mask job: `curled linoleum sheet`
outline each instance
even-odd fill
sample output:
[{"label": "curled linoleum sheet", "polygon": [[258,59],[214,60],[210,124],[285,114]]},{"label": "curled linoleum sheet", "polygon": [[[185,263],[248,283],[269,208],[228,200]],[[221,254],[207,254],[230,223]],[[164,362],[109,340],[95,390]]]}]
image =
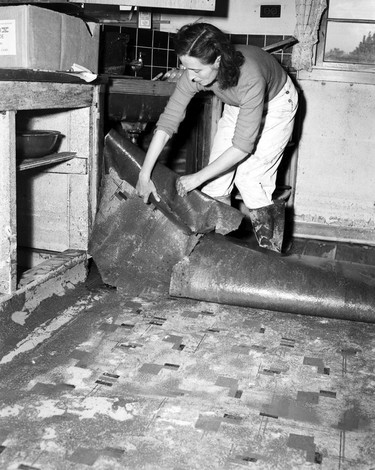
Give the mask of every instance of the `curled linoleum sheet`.
[{"label": "curled linoleum sheet", "polygon": [[131,143],[127,138],[113,130],[106,136],[105,153],[107,172],[102,181],[99,207],[89,245],[89,252],[93,258],[105,283],[135,294],[150,292],[168,292],[172,267],[190,252],[203,234],[217,229],[220,233],[227,233],[237,229],[243,217],[239,211],[214,200],[198,191],[194,191],[184,198],[178,196],[175,186],[177,175],[163,165],[156,165],[153,175],[153,179],[161,199],[159,203],[154,200],[152,204],[146,204],[137,195],[135,189],[139,173],[145,154],[142,149]]},{"label": "curled linoleum sheet", "polygon": [[173,297],[182,297],[211,302],[275,311],[368,322],[375,322],[375,303],[374,286],[359,281],[343,274],[339,265],[318,266],[267,251],[257,250],[223,235],[236,229],[242,217],[236,210],[205,197],[198,191],[194,191],[185,198],[178,197],[175,187],[176,175],[161,164],[152,175],[162,202],[146,205],[136,194],[134,189],[145,153],[125,138],[112,131],[107,135],[105,151],[109,170],[103,181],[101,201],[90,243],[90,252],[105,282],[131,293],[158,292],[168,293]]},{"label": "curled linoleum sheet", "polygon": [[[181,229],[189,233],[207,233],[213,231],[225,235],[237,229],[243,218],[243,214],[236,209],[217,201],[197,190],[192,191],[186,197],[180,197],[177,193],[175,185],[178,175],[163,165],[157,162],[152,174],[152,178],[161,199],[159,203],[153,198],[149,199],[161,212]],[[120,178],[128,182],[132,187],[136,186],[140,170],[146,153],[124,136],[113,129],[105,137],[105,155],[111,166],[115,168]]]},{"label": "curled linoleum sheet", "polygon": [[284,312],[375,323],[375,301],[374,286],[343,275],[338,265],[315,266],[303,261],[284,257],[269,251],[265,252],[257,251],[216,234],[208,234],[200,240],[191,253],[173,267],[169,294],[174,297],[182,297],[211,302]]},{"label": "curled linoleum sheet", "polygon": [[111,169],[103,179],[100,203],[89,245],[89,252],[92,256],[105,283],[133,294],[138,294],[148,292],[168,292],[172,267],[181,259],[190,252],[198,240],[200,235],[187,233],[179,229],[161,212],[152,205],[147,205],[135,194],[135,190],[126,182],[120,179],[115,170]]}]

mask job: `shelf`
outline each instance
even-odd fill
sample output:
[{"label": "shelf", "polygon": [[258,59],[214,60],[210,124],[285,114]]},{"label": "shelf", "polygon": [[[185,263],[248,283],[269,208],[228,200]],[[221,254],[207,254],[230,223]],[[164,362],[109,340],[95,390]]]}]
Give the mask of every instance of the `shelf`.
[{"label": "shelf", "polygon": [[97,76],[96,80],[91,82],[86,82],[79,73],[76,73],[64,71],[51,71],[36,69],[14,68],[7,68],[9,69],[0,68],[0,81],[15,81],[38,82],[68,83],[74,83],[91,85],[95,84],[95,85],[108,82],[108,78],[104,75]]},{"label": "shelf", "polygon": [[[53,73],[30,71],[5,71],[0,69],[0,147],[0,226],[4,228],[0,233],[0,315],[11,314],[14,309],[32,311],[46,298],[57,292],[70,288],[85,279],[88,255],[88,243],[97,209],[100,178],[102,171],[104,84],[61,82],[68,77],[58,77]],[[57,129],[64,135],[62,151],[38,158],[17,159],[16,131],[18,126],[27,129]],[[39,267],[37,279],[24,285],[19,278],[21,266],[24,273]],[[48,279],[38,274],[46,271],[45,253],[54,253],[49,260]],[[63,254],[71,250],[79,252],[66,262]]]},{"label": "shelf", "polygon": [[72,159],[76,156],[76,152],[59,152],[61,153],[56,153],[48,155],[43,157],[23,160],[17,165],[17,170],[22,171],[34,168],[53,164],[58,163]]}]

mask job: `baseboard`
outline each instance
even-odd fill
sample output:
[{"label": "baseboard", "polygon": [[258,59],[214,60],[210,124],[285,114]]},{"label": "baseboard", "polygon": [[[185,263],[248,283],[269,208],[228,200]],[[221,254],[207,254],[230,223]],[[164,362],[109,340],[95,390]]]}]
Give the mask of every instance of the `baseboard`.
[{"label": "baseboard", "polygon": [[297,221],[294,221],[293,233],[293,237],[298,238],[303,238],[325,240],[358,244],[367,245],[375,245],[375,229],[361,229],[353,227],[346,227],[313,223],[309,223]]}]

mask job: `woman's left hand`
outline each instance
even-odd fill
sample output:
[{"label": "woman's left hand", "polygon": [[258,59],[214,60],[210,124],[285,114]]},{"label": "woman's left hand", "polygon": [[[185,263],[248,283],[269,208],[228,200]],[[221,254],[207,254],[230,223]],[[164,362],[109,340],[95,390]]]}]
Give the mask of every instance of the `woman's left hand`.
[{"label": "woman's left hand", "polygon": [[178,178],[176,182],[176,187],[178,195],[182,197],[186,196],[189,192],[197,188],[201,183],[198,178],[196,173],[189,175],[185,175]]}]

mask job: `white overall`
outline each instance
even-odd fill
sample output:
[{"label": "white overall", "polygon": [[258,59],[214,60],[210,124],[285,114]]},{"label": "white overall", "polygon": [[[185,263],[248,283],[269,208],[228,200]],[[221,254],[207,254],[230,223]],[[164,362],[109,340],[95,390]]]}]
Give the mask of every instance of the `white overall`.
[{"label": "white overall", "polygon": [[[255,209],[272,204],[272,195],[275,189],[276,183],[277,170],[282,158],[284,150],[290,139],[293,130],[294,120],[298,105],[298,92],[289,76],[286,83],[280,92],[265,106],[259,138],[252,153],[247,156],[245,160],[234,169],[211,181],[201,189],[208,195],[223,202],[230,203],[230,196],[235,184],[242,197],[245,205],[250,209]],[[221,154],[231,146],[239,111],[238,107],[225,104],[222,116],[218,122],[218,126],[209,160],[211,162],[218,158]]]}]

